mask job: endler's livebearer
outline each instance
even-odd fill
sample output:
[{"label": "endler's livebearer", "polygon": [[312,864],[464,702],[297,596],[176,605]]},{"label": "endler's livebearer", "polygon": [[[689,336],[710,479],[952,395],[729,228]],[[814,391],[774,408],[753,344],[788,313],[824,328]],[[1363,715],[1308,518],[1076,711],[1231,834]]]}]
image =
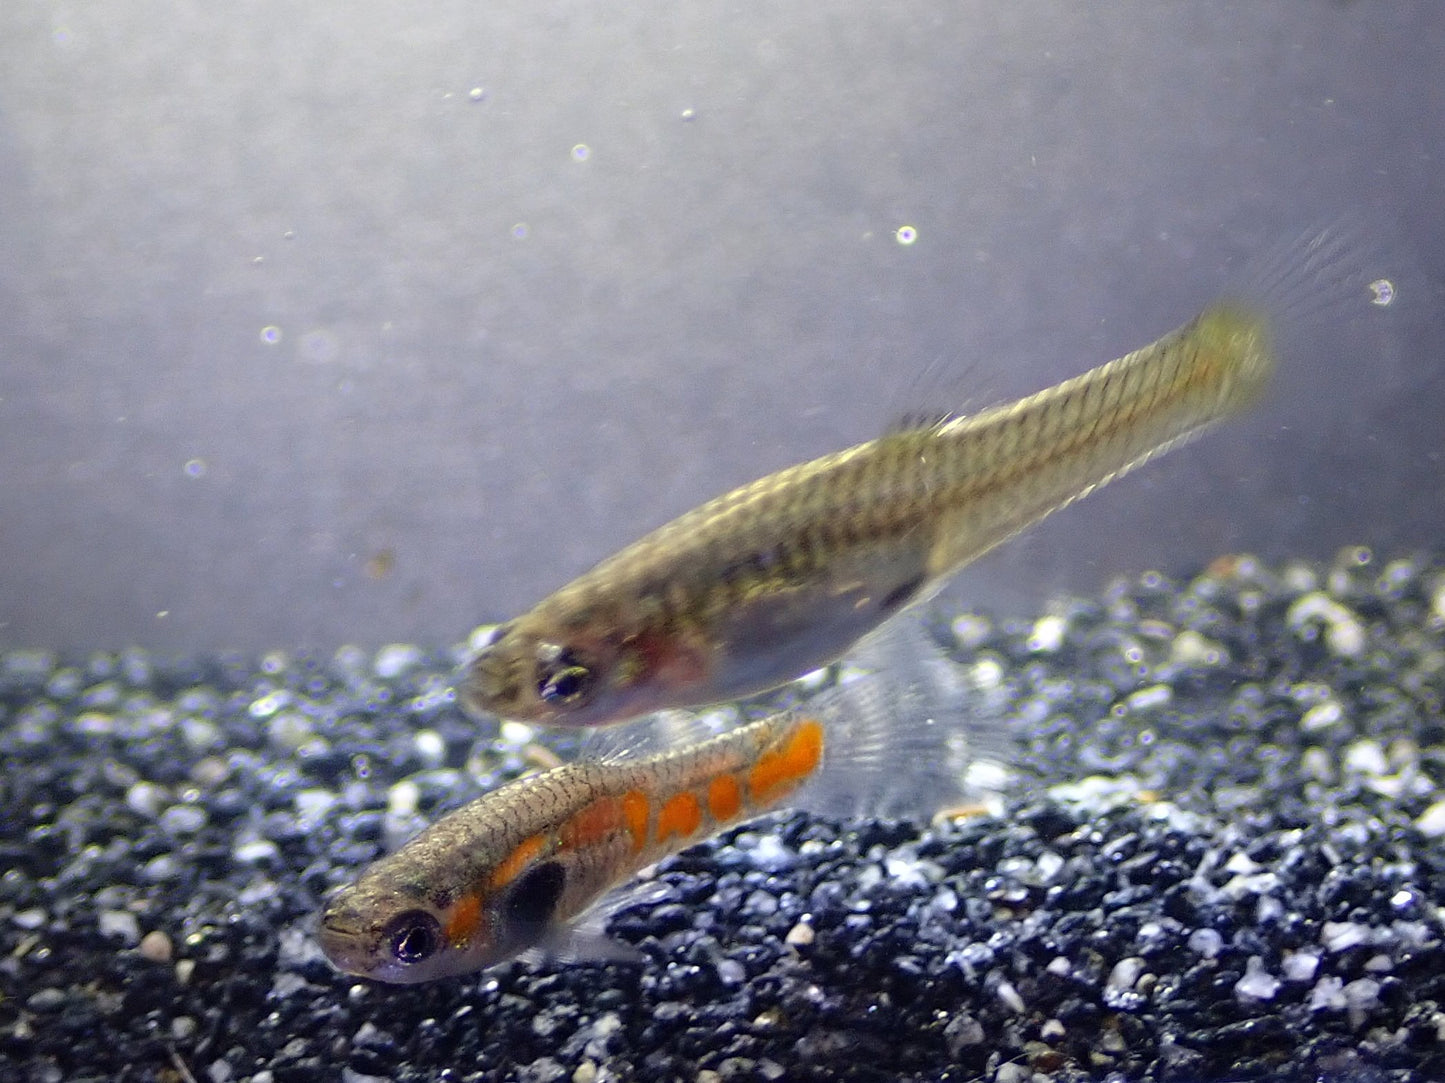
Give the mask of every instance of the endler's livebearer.
[{"label": "endler's livebearer", "polygon": [[899,432],[777,472],[702,505],[613,555],[506,625],[467,663],[458,689],[469,711],[552,725],[597,726],[665,708],[688,707],[756,694],[837,659],[859,639],[898,611],[929,596],[965,564],[1034,522],[1257,401],[1275,367],[1277,342],[1293,321],[1312,321],[1337,302],[1369,304],[1369,292],[1350,275],[1358,255],[1339,229],[1316,232],[1273,255],[1263,276],[1148,346],[1031,396],[969,416]]}]

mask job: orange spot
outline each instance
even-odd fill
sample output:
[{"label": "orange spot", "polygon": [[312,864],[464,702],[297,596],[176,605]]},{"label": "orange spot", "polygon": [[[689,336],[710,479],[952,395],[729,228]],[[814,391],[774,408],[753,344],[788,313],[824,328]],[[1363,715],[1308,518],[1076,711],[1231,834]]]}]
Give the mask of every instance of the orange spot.
[{"label": "orange spot", "polygon": [[634,851],[640,851],[646,843],[648,818],[650,809],[648,797],[639,790],[632,790],[624,794],[621,799],[622,817],[627,830],[632,838]]},{"label": "orange spot", "polygon": [[464,895],[457,901],[447,922],[445,934],[449,942],[455,947],[462,947],[469,943],[479,927],[482,917],[482,905],[480,897],[476,895]]},{"label": "orange spot", "polygon": [[760,803],[767,803],[781,798],[793,784],[809,776],[820,765],[823,746],[823,730],[820,721],[810,718],[802,720],[781,745],[761,756],[748,772],[748,784],[754,800]]},{"label": "orange spot", "polygon": [[501,888],[516,878],[538,855],[543,849],[546,843],[546,837],[540,834],[529,837],[520,844],[501,862],[493,870],[491,881],[491,888]]},{"label": "orange spot", "polygon": [[618,828],[622,821],[622,811],[619,801],[612,797],[602,797],[585,807],[560,827],[559,836],[563,847],[568,849],[588,846],[601,840]]},{"label": "orange spot", "polygon": [[701,825],[702,816],[700,803],[696,795],[689,791],[683,791],[668,799],[659,810],[656,833],[658,842],[666,841],[672,834],[685,838],[696,833]]},{"label": "orange spot", "polygon": [[707,797],[709,811],[714,820],[721,822],[730,820],[739,814],[742,803],[741,787],[735,777],[729,774],[717,777],[709,784]]}]

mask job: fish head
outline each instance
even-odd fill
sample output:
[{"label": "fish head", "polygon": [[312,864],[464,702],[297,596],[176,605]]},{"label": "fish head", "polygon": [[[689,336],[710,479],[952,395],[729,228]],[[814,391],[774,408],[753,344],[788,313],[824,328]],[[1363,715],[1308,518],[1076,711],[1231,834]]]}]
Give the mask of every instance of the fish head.
[{"label": "fish head", "polygon": [[494,637],[465,663],[458,682],[458,694],[463,707],[475,717],[494,716],[541,725],[592,726],[605,724],[651,709],[626,693],[636,684],[636,667],[627,648],[610,637],[562,632],[519,620],[499,627]]},{"label": "fish head", "polygon": [[474,972],[506,960],[540,942],[552,928],[551,915],[561,891],[560,868],[552,863],[497,890],[468,890],[449,896],[421,884],[396,884],[384,861],[332,896],[320,916],[316,937],[324,953],[337,970],[391,984],[415,984]]}]

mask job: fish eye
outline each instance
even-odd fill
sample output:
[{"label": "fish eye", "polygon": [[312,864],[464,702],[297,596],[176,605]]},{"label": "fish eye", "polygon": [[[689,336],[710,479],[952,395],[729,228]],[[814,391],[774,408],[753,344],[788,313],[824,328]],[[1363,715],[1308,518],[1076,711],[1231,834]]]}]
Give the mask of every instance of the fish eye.
[{"label": "fish eye", "polygon": [[387,928],[385,938],[392,956],[399,962],[410,965],[422,962],[433,956],[442,944],[441,927],[435,917],[424,911],[414,910],[405,912],[392,919]]},{"label": "fish eye", "polygon": [[539,660],[537,671],[537,693],[540,699],[549,704],[557,706],[569,706],[578,703],[589,695],[595,682],[593,671],[583,664],[574,652],[565,647],[545,650]]}]

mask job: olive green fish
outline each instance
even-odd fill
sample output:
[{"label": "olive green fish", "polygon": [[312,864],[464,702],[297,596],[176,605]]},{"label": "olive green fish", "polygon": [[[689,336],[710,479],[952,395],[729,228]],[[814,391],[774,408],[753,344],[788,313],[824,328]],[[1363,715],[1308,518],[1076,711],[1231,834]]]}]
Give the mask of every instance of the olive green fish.
[{"label": "olive green fish", "polygon": [[[464,666],[458,693],[468,711],[551,725],[590,726],[612,723],[656,710],[700,705],[757,694],[840,658],[856,641],[909,605],[929,597],[960,568],[1029,525],[1257,401],[1276,366],[1276,334],[1303,310],[1322,308],[1323,292],[1341,291],[1340,265],[1349,254],[1336,232],[1315,233],[1271,258],[1269,277],[1145,347],[1036,394],[968,416],[908,429],[767,476],[699,506],[603,561],[498,631]],[[1349,299],[1369,303],[1362,288]]]}]

